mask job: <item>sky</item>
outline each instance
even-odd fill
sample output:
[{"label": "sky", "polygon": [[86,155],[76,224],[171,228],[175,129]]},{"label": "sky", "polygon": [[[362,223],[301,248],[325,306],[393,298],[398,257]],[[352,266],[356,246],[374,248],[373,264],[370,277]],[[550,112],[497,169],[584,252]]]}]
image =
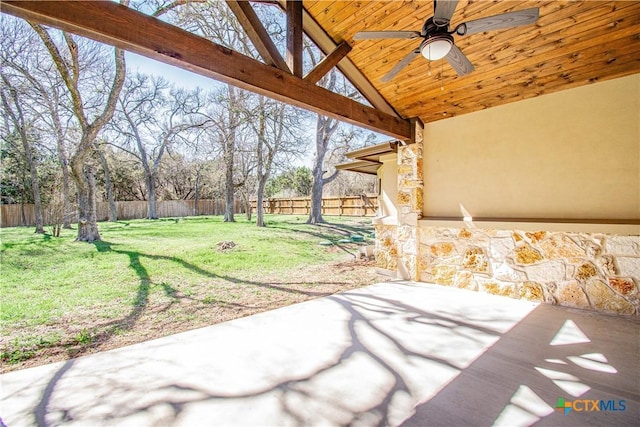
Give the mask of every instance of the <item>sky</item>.
[{"label": "sky", "polygon": [[199,75],[183,69],[138,55],[127,51],[125,55],[128,70],[133,71],[138,71],[143,74],[161,76],[170,82],[187,89],[194,89],[198,87],[206,90],[214,87],[220,84],[219,82],[210,78]]}]

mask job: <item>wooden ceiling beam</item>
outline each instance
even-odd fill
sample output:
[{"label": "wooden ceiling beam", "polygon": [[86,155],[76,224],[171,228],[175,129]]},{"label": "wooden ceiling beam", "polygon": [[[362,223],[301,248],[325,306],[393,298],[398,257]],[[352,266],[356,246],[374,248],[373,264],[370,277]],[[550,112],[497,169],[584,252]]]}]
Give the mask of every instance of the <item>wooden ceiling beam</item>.
[{"label": "wooden ceiling beam", "polygon": [[[394,116],[400,117],[394,108],[379,92],[375,87],[355,65],[347,56],[337,64],[338,68],[353,85],[367,100],[372,106],[381,111]],[[303,28],[306,35],[326,54],[332,52],[337,46],[337,44],[308,12],[306,9],[303,9]],[[283,8],[285,0],[277,0]]]},{"label": "wooden ceiling beam", "polygon": [[174,26],[111,1],[13,1],[7,0],[0,3],[0,11],[9,14],[51,26],[105,43],[251,91],[306,109],[403,140],[411,138],[411,122],[364,105],[234,51]]},{"label": "wooden ceiling beam", "polygon": [[351,46],[347,42],[342,42],[313,69],[306,75],[304,79],[309,82],[315,84],[342,60],[351,50]]},{"label": "wooden ceiling beam", "polygon": [[303,73],[303,59],[302,55],[303,45],[303,28],[302,13],[303,9],[302,0],[286,0],[286,15],[287,29],[286,33],[287,51],[287,63],[290,69],[296,77],[302,77]]},{"label": "wooden ceiling beam", "polygon": [[230,9],[236,17],[262,58],[268,65],[272,65],[286,72],[290,72],[288,65],[280,53],[249,2],[248,1],[226,0]]}]

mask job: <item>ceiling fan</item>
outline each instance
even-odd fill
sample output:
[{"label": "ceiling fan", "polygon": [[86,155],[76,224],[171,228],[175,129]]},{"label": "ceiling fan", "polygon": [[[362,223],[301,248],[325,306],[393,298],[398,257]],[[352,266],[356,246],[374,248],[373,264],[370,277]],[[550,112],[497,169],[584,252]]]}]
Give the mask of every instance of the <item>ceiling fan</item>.
[{"label": "ceiling fan", "polygon": [[509,28],[530,24],[537,21],[539,14],[539,8],[533,8],[496,15],[459,24],[453,30],[449,30],[450,22],[459,0],[434,0],[434,16],[426,20],[421,31],[371,31],[359,32],[354,35],[354,40],[389,39],[422,39],[419,46],[397,63],[380,81],[387,82],[392,79],[415,58],[421,54],[429,61],[445,58],[460,77],[472,72],[475,68],[454,42],[453,34],[461,36],[493,30]]}]

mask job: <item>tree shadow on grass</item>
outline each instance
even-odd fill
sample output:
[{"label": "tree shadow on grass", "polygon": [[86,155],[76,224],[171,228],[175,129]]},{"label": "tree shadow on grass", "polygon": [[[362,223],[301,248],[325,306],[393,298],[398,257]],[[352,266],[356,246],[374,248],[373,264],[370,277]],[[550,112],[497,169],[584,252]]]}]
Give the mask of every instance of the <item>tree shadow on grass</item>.
[{"label": "tree shadow on grass", "polygon": [[[164,312],[182,300],[189,300],[207,304],[213,304],[223,307],[231,307],[243,309],[253,308],[241,303],[209,298],[199,299],[182,294],[175,288],[166,282],[154,283],[152,278],[147,268],[144,264],[144,260],[158,260],[172,262],[185,269],[207,278],[222,280],[233,284],[260,288],[278,292],[304,296],[314,298],[330,295],[332,292],[326,292],[307,290],[303,290],[287,287],[296,283],[283,281],[277,283],[268,283],[249,280],[215,273],[175,256],[148,254],[138,251],[118,249],[116,244],[103,240],[92,242],[98,252],[103,253],[109,252],[128,256],[129,266],[138,277],[139,281],[136,294],[130,312],[124,317],[106,322],[99,325],[91,336],[90,342],[75,342],[66,350],[69,357],[77,357],[95,345],[106,343],[115,335],[132,329],[148,309],[150,293],[155,286],[161,287],[164,293],[170,300],[166,305],[157,311]],[[343,282],[332,282],[325,280],[319,280],[310,284],[346,284]]]},{"label": "tree shadow on grass", "polygon": [[[288,227],[276,225],[269,225],[269,228],[285,230],[289,232],[293,231],[294,233],[303,234],[326,241],[330,241],[334,246],[352,256],[356,257],[356,253],[351,250],[348,246],[339,242],[342,239],[348,239],[353,235],[358,235],[364,237],[374,231],[368,227],[358,227],[335,223],[325,222],[326,223],[314,224],[312,226],[317,227],[317,231],[305,229],[293,229]],[[362,244],[368,244],[365,240]],[[352,242],[350,243],[354,244],[357,242]]]},{"label": "tree shadow on grass", "polygon": [[[280,225],[278,222],[268,224],[269,228],[283,229],[284,230],[296,233],[300,233],[329,240],[334,239],[336,234],[345,238],[347,238],[354,234],[356,235],[365,236],[373,232],[374,230],[370,224],[361,226],[350,225],[337,223],[325,222],[317,224],[303,224],[306,226],[312,226],[317,228],[317,231],[313,231],[306,229],[293,228]],[[292,222],[285,222],[286,224],[299,225],[299,224]]]},{"label": "tree shadow on grass", "polygon": [[373,232],[375,230],[371,224],[364,226],[357,226],[335,223],[327,222],[323,222],[325,223],[314,224],[315,226],[325,228],[339,233],[346,234],[355,234],[364,236]]}]

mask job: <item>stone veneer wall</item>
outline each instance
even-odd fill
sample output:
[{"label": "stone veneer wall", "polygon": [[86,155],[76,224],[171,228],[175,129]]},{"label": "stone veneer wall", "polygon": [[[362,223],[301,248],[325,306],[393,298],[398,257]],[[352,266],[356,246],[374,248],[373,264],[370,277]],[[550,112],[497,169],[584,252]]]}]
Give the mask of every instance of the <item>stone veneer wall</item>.
[{"label": "stone veneer wall", "polygon": [[[581,233],[483,229],[434,227],[422,225],[417,227],[419,260],[416,268],[419,281],[483,292],[515,298],[624,315],[640,315],[640,236],[624,236],[596,233]],[[391,225],[376,225],[376,263],[379,268],[394,272],[398,265],[398,227]]]},{"label": "stone veneer wall", "polygon": [[375,224],[375,242],[374,255],[376,263],[376,267],[380,269],[385,270],[391,275],[396,273],[398,266],[397,229],[398,227],[394,225],[389,225]]},{"label": "stone veneer wall", "polygon": [[592,233],[545,232],[529,232],[514,230],[463,229],[421,226],[419,230],[420,257],[419,268],[421,281],[511,297],[572,307],[626,315],[640,314],[640,295],[638,289],[640,282],[640,236],[622,236]]}]

